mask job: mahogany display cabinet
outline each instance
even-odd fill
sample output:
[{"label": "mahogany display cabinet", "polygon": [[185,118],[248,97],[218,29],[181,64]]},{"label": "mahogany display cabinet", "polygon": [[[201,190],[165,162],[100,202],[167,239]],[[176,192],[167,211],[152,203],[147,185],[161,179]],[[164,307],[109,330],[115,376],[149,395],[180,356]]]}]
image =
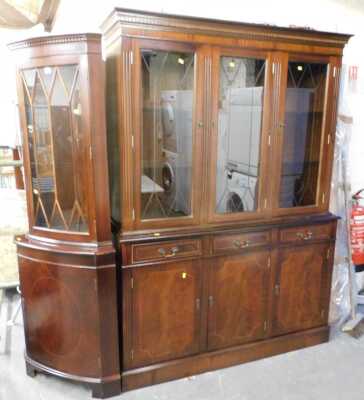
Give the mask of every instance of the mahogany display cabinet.
[{"label": "mahogany display cabinet", "polygon": [[342,53],[350,35],[167,15],[116,8],[102,25],[106,63],[102,62],[100,34],[54,36],[32,39],[10,45],[17,57],[18,88],[23,134],[30,232],[17,239],[26,341],[26,364],[29,375],[41,371],[92,384],[94,397],[107,397],[124,391],[237,364],[325,342],[329,337],[328,317],[337,217],[328,211],[335,135],[338,88]]}]

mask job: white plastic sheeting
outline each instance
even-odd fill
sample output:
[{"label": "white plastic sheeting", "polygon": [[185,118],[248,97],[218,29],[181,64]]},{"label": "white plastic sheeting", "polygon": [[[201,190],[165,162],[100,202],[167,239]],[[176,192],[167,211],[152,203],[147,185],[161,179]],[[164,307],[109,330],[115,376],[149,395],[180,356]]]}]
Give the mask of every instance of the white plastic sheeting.
[{"label": "white plastic sheeting", "polygon": [[351,188],[348,164],[349,158],[350,143],[353,125],[353,120],[350,114],[350,97],[352,94],[352,86],[349,81],[348,67],[344,65],[342,69],[340,87],[340,94],[338,110],[338,119],[337,124],[333,172],[331,188],[331,194],[330,211],[341,218],[338,222],[332,285],[330,313],[329,320],[332,325],[338,329],[349,318],[351,307],[351,292],[349,282],[349,271],[354,268],[351,262],[348,227],[351,209]]}]

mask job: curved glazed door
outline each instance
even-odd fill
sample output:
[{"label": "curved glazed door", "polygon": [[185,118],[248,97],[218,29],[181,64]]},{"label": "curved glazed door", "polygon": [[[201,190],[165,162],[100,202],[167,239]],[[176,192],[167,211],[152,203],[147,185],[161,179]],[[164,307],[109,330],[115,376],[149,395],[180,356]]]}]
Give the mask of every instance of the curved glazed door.
[{"label": "curved glazed door", "polygon": [[260,251],[252,251],[242,255],[229,256],[217,258],[210,270],[210,277],[208,323],[208,349],[214,349],[221,348],[240,344],[260,339],[265,336],[267,327],[268,297],[270,269],[270,251],[262,250]]},{"label": "curved glazed door", "polygon": [[[88,233],[89,227],[88,191],[87,186],[88,181],[87,170],[89,147],[82,114],[82,108],[80,82],[82,78],[82,71],[77,62],[57,65],[46,65],[41,67],[23,69],[19,73],[23,88],[25,113],[30,164],[33,212],[31,220],[35,227],[58,231]],[[76,167],[82,163],[83,168]]]}]

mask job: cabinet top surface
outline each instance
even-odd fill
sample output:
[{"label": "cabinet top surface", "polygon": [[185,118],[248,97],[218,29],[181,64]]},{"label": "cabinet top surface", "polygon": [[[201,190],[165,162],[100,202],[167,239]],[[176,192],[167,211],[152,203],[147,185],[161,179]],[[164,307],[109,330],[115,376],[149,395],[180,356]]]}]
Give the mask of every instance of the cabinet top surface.
[{"label": "cabinet top surface", "polygon": [[352,35],[350,34],[320,31],[302,27],[282,27],[274,25],[264,24],[248,23],[235,21],[212,19],[191,16],[177,15],[130,9],[120,8],[115,8],[106,19],[101,26],[102,31],[106,34],[113,30],[120,23],[123,25],[134,25],[146,27],[149,29],[157,28],[155,29],[184,30],[188,29],[192,33],[202,33],[219,35],[223,34],[231,36],[249,34],[252,39],[258,38],[269,40],[273,39],[282,41],[289,40],[312,40],[330,45],[336,47],[343,47]]}]

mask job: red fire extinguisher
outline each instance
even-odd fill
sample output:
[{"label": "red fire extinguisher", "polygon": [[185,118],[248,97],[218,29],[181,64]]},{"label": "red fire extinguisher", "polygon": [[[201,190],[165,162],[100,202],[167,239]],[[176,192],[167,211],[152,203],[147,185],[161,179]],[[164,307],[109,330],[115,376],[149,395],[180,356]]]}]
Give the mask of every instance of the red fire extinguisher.
[{"label": "red fire extinguisher", "polygon": [[361,195],[362,192],[364,192],[364,188],[355,193],[352,197],[352,206],[350,222],[351,240],[352,256],[352,260],[354,265],[364,265],[364,206],[360,204],[360,200],[364,199]]}]

